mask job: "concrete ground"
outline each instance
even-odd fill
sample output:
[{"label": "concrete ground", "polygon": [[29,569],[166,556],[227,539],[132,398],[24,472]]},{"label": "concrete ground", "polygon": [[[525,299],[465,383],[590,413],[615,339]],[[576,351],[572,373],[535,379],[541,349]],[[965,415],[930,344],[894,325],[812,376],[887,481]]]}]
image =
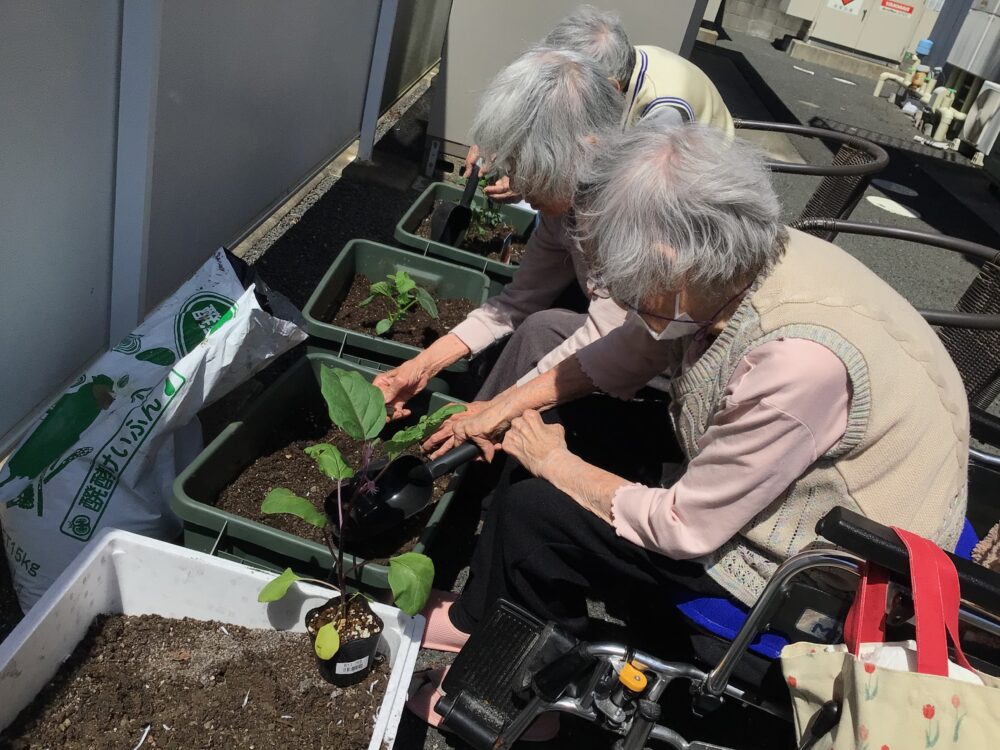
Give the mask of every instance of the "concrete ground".
[{"label": "concrete ground", "polygon": [[[735,116],[750,119],[771,119],[806,124],[846,124],[882,137],[881,142],[914,146],[913,150],[889,146],[890,166],[875,178],[850,220],[941,232],[1000,248],[1000,237],[993,227],[1000,227],[1000,205],[987,188],[988,182],[979,170],[968,166],[964,158],[953,154],[954,162],[931,149],[918,147],[911,138],[918,133],[909,117],[885,99],[872,97],[875,81],[791,58],[762,39],[732,33],[732,40],[720,40],[716,46],[698,45],[693,58],[716,83]],[[876,238],[841,235],[835,242],[858,257],[918,307],[952,309],[977,272],[976,266],[947,251]],[[788,221],[797,217],[820,179],[780,174],[773,178]],[[829,163],[831,151],[818,143],[793,137],[792,142],[808,163]],[[867,198],[891,198],[921,218],[897,216],[874,206]],[[901,185],[906,195],[897,191]]]}]

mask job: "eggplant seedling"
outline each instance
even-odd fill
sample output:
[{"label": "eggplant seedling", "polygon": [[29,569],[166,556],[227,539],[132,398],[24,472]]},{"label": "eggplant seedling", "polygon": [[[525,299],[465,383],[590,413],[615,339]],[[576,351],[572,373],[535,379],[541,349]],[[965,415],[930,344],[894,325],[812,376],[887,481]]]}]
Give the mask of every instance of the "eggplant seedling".
[{"label": "eggplant seedling", "polygon": [[406,271],[400,270],[393,274],[387,275],[386,280],[371,284],[368,297],[361,301],[360,306],[367,306],[377,297],[384,297],[389,301],[390,311],[388,317],[379,320],[375,327],[376,335],[382,335],[388,332],[394,325],[405,317],[407,313],[416,303],[433,319],[438,319],[438,311],[435,301],[428,291],[418,285]]},{"label": "eggplant seedling", "polygon": [[[476,240],[485,241],[489,240],[495,227],[506,222],[499,204],[487,197],[482,201],[474,200],[470,207],[471,217],[466,237]],[[498,177],[495,173],[479,178],[479,187],[482,191]]]},{"label": "eggplant seedling", "polygon": [[[335,545],[327,515],[316,508],[312,502],[280,487],[271,490],[262,502],[261,511],[265,513],[288,513],[324,530],[324,538],[336,562],[337,583],[303,578],[288,568],[259,591],[258,602],[269,602],[281,599],[295,581],[306,581],[326,586],[340,593],[337,614],[315,632],[314,651],[321,660],[331,660],[341,647],[341,635],[336,626],[337,622],[346,623],[355,597],[346,596],[346,572],[344,564],[345,536],[350,528],[344,525],[344,484],[357,475],[349,501],[353,502],[361,493],[376,490],[381,471],[369,479],[369,471],[377,449],[381,447],[387,458],[392,459],[433,432],[450,416],[464,410],[465,406],[450,404],[422,417],[418,423],[400,430],[383,443],[377,438],[386,423],[386,409],[382,392],[356,372],[324,367],[320,374],[321,393],[327,405],[331,421],[353,439],[363,443],[362,460],[357,472],[347,462],[337,447],[326,443],[310,446],[304,449],[324,474],[336,482],[337,525],[340,535],[339,544]],[[388,579],[396,605],[409,615],[417,614],[425,605],[434,575],[433,562],[425,555],[409,552],[390,559]]]}]

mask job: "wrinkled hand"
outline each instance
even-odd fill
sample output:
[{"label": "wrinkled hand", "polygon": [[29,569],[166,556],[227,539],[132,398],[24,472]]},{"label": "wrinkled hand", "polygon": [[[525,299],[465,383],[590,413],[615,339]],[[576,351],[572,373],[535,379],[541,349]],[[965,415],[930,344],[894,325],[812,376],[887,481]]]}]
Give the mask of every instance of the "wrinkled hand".
[{"label": "wrinkled hand", "polygon": [[473,144],[470,148],[466,157],[465,160],[462,174],[466,176],[470,175],[472,169],[480,155],[479,150],[477,145]]},{"label": "wrinkled hand", "polygon": [[554,452],[566,450],[565,430],[560,424],[550,425],[544,423],[539,412],[535,410],[527,410],[519,417],[513,419],[502,443],[502,449],[517,460],[533,475],[541,477],[543,464]]},{"label": "wrinkled hand", "polygon": [[502,203],[515,203],[522,200],[522,195],[511,188],[510,178],[505,175],[485,187],[483,192],[487,197],[495,202]]},{"label": "wrinkled hand", "polygon": [[389,421],[400,419],[410,415],[412,410],[405,408],[406,403],[426,387],[429,379],[424,369],[411,360],[390,371],[378,375],[372,380],[373,384],[381,390],[386,402],[387,416]]},{"label": "wrinkled hand", "polygon": [[497,439],[509,425],[509,421],[503,416],[503,410],[492,402],[473,402],[467,405],[466,411],[452,416],[442,424],[441,428],[427,439],[422,446],[425,451],[431,453],[431,458],[436,458],[456,446],[468,441],[475,442],[483,454],[484,461],[491,462],[500,445]]},{"label": "wrinkled hand", "polygon": [[[522,196],[511,188],[509,177],[505,175],[485,187],[483,191],[486,196],[497,203],[515,203],[522,200]],[[472,144],[465,159],[463,174],[467,176],[471,173],[472,168],[480,157],[478,146]]]}]

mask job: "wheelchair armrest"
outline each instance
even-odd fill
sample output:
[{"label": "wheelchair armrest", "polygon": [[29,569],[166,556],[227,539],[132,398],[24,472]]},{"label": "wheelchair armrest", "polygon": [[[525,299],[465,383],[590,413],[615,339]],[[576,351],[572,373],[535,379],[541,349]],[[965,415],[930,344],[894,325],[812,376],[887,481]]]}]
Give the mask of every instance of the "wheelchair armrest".
[{"label": "wheelchair armrest", "polygon": [[[908,581],[909,562],[905,547],[892,529],[844,508],[832,509],[816,526],[817,533],[840,547],[880,566],[894,573],[904,581]],[[992,613],[1000,613],[1000,574],[967,560],[948,554],[957,569],[963,599]]]},{"label": "wheelchair armrest", "polygon": [[972,437],[991,446],[1000,447],[1000,418],[989,413],[984,410],[970,406],[970,429]]}]

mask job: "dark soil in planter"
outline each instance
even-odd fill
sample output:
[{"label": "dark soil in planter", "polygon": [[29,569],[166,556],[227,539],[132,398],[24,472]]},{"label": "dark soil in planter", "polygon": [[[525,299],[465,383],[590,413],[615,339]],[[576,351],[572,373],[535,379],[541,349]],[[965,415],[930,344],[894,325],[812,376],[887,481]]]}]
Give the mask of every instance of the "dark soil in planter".
[{"label": "dark soil in planter", "polygon": [[360,684],[336,689],[320,678],[307,634],[250,629],[218,623],[144,616],[100,615],[55,678],[0,736],[0,747],[20,750],[61,747],[67,750],[134,747],[150,726],[142,748],[282,748],[301,747],[352,750],[368,747],[390,670],[384,658]]},{"label": "dark soil in planter", "polygon": [[[516,232],[514,227],[505,223],[501,223],[494,226],[490,231],[489,236],[483,239],[468,236],[458,248],[482,255],[493,260],[499,260],[499,255],[505,238],[510,234]],[[413,233],[425,239],[431,239],[431,217],[435,209],[443,202],[436,199],[431,210],[424,218]],[[510,264],[515,265],[519,263],[526,247],[526,240],[516,236],[511,245]]]},{"label": "dark soil in planter", "polygon": [[[331,425],[328,417],[313,410],[303,409],[290,415],[287,424],[277,426],[266,452],[243,470],[240,474],[221,494],[215,506],[226,511],[325,545],[324,531],[290,514],[262,514],[260,507],[268,492],[277,487],[284,487],[314,503],[318,510],[323,511],[325,498],[336,489],[336,483],[321,472],[312,458],[304,452],[304,448],[320,443],[330,443],[339,448],[349,465],[356,468],[361,464],[361,446],[335,426]],[[346,543],[345,551],[374,563],[386,563],[389,557],[409,551],[416,545],[436,502],[444,493],[451,478],[445,475],[434,482],[432,504],[394,530],[356,544]],[[391,435],[398,427],[393,423],[388,429]]]},{"label": "dark soil in planter", "polygon": [[[423,348],[428,346],[464,320],[477,305],[466,299],[437,299],[438,318],[434,319],[418,305],[411,307],[402,320],[396,322],[390,330],[378,338]],[[330,308],[322,318],[344,328],[375,336],[375,326],[381,320],[388,317],[393,308],[389,300],[380,296],[364,307],[359,304],[368,296],[372,281],[359,273],[354,279],[346,297],[339,303]]]}]

